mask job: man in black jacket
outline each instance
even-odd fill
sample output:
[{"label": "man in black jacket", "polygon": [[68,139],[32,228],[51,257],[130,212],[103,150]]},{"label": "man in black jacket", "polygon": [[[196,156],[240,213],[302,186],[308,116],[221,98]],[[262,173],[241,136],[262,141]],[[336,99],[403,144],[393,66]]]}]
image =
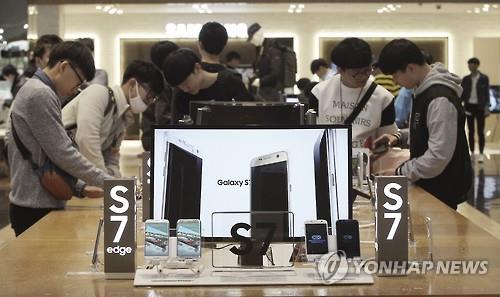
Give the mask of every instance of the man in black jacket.
[{"label": "man in black jacket", "polygon": [[257,55],[257,59],[254,65],[254,69],[256,72],[256,76],[251,85],[259,90],[256,98],[266,101],[280,101],[281,99],[280,92],[283,92],[282,71],[282,64],[281,51],[277,42],[275,39],[264,39],[264,33],[262,28],[258,23],[254,23],[247,29],[248,33],[248,41],[256,46]]},{"label": "man in black jacket", "polygon": [[471,74],[464,77],[462,83],[463,92],[461,98],[465,105],[465,108],[469,133],[469,147],[472,154],[474,153],[475,142],[474,137],[474,133],[475,119],[477,119],[477,129],[479,140],[479,150],[480,154],[478,162],[482,163],[484,160],[484,155],[483,155],[485,143],[484,129],[485,123],[485,117],[488,113],[489,103],[489,78],[478,70],[480,63],[479,59],[475,58],[468,59],[468,67],[471,72]]}]

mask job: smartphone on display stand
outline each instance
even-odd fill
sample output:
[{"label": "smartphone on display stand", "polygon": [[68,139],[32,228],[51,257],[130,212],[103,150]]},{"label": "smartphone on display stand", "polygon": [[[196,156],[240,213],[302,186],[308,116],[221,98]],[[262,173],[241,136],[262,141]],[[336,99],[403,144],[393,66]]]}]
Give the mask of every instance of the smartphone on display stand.
[{"label": "smartphone on display stand", "polygon": [[305,236],[306,254],[308,262],[313,262],[318,259],[323,255],[328,253],[328,225],[326,220],[309,220],[305,222]]},{"label": "smartphone on display stand", "polygon": [[199,260],[201,257],[201,223],[199,219],[178,219],[176,228],[177,240],[177,258],[181,260]]},{"label": "smartphone on display stand", "polygon": [[145,240],[144,253],[145,259],[154,262],[158,262],[168,260],[169,254],[169,220],[146,220],[145,225]]},{"label": "smartphone on display stand", "polygon": [[[257,157],[251,160],[251,184],[250,195],[251,197],[250,208],[252,212],[261,211],[276,211],[289,212],[289,191],[290,187],[288,181],[288,154],[284,151],[277,152]],[[252,238],[256,234],[263,233],[258,231],[257,225],[259,222],[264,223],[276,223],[276,229],[273,239],[275,241],[285,241],[289,236],[289,216],[287,212],[282,214],[251,214],[251,222],[253,233]]]},{"label": "smartphone on display stand", "polygon": [[345,252],[347,258],[360,258],[360,245],[359,228],[359,224],[357,220],[337,220],[336,225],[337,249]]}]

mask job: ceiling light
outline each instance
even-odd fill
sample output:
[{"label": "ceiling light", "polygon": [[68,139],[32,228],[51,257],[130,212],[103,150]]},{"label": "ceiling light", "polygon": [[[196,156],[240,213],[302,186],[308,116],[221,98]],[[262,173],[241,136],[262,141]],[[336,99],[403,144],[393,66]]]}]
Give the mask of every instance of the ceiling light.
[{"label": "ceiling light", "polygon": [[3,34],[4,33],[4,29],[2,28],[0,28],[0,34]]},{"label": "ceiling light", "polygon": [[377,13],[379,13],[379,14],[383,13],[383,10],[381,9],[377,9]]},{"label": "ceiling light", "polygon": [[198,10],[200,8],[198,4],[194,4],[193,3],[192,8]]},{"label": "ceiling light", "polygon": [[296,8],[296,5],[295,4],[291,4],[289,7],[289,8],[294,9]]},{"label": "ceiling light", "polygon": [[288,13],[294,13],[294,10],[290,8],[289,10],[288,8]]},{"label": "ceiling light", "polygon": [[485,12],[488,12],[489,11],[489,7],[484,7],[481,9]]},{"label": "ceiling light", "polygon": [[0,40],[3,40],[3,36],[1,34],[0,36]]},{"label": "ceiling light", "polygon": [[103,6],[102,8],[102,5],[97,5],[96,8],[96,10],[102,10]]},{"label": "ceiling light", "polygon": [[23,28],[26,30],[30,27],[29,26],[28,24],[24,24]]},{"label": "ceiling light", "polygon": [[302,13],[302,9],[298,9],[294,12],[298,13]]},{"label": "ceiling light", "polygon": [[123,10],[122,9],[118,9],[117,12],[118,15],[122,15],[123,14]]},{"label": "ceiling light", "polygon": [[202,4],[200,7],[203,9],[207,9],[208,7],[208,5],[206,4]]},{"label": "ceiling light", "polygon": [[106,5],[103,7],[103,11],[105,12],[107,12],[113,7],[111,5]]},{"label": "ceiling light", "polygon": [[112,8],[109,10],[109,14],[114,14],[118,11],[117,10],[116,8]]},{"label": "ceiling light", "polygon": [[392,4],[390,4],[386,6],[390,9],[394,9],[396,7]]},{"label": "ceiling light", "polygon": [[397,3],[396,8],[400,9],[401,7],[402,9],[402,5],[398,4]]},{"label": "ceiling light", "polygon": [[488,4],[484,4],[483,7],[488,7],[489,9],[490,5]]},{"label": "ceiling light", "polygon": [[7,44],[7,41],[5,41],[1,42],[5,45]]},{"label": "ceiling light", "polygon": [[300,4],[298,5],[299,9],[304,9],[305,7],[305,5],[304,4]]}]

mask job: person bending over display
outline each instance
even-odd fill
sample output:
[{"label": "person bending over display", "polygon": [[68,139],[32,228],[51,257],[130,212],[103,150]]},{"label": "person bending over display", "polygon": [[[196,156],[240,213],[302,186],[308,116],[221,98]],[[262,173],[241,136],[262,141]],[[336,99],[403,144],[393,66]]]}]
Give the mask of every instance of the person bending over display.
[{"label": "person bending over display", "polygon": [[[52,48],[47,66],[43,70],[38,69],[32,78],[28,80],[18,92],[15,103],[12,107],[6,142],[8,149],[8,160],[10,165],[11,191],[9,195],[10,203],[10,221],[17,237],[19,235],[51,211],[57,209],[64,209],[66,201],[57,199],[42,187],[37,173],[33,167],[34,163],[40,166],[48,159],[65,172],[92,185],[102,187],[104,180],[111,177],[88,161],[73,145],[65,130],[61,120],[61,97],[70,95],[76,91],[81,84],[93,78],[95,72],[94,61],[90,50],[78,42],[63,42]],[[101,188],[87,186],[84,182],[80,181],[74,185],[74,192],[75,196],[102,197],[103,193]],[[26,149],[31,154],[31,158],[27,157]],[[15,141],[13,133],[17,135],[18,141]],[[21,154],[23,146],[26,150]]]},{"label": "person bending over display", "polygon": [[80,152],[97,167],[116,177],[121,177],[119,162],[120,157],[119,150],[127,128],[133,124],[135,120],[134,115],[145,111],[149,104],[153,103],[164,88],[163,77],[161,71],[151,63],[142,61],[134,61],[125,69],[121,86],[115,86],[110,88],[97,84],[90,85],[62,109],[62,119],[66,129],[72,130],[75,136],[75,140],[79,147]]},{"label": "person bending over display", "polygon": [[[466,200],[466,195],[472,183],[473,176],[470,157],[464,128],[465,122],[465,114],[460,99],[462,92],[460,84],[461,78],[450,72],[440,63],[436,63],[431,66],[426,61],[420,49],[411,41],[404,39],[396,39],[387,44],[383,49],[380,55],[379,62],[380,69],[386,74],[391,74],[399,85],[410,89],[415,88],[409,127],[409,142],[411,158],[399,166],[395,171],[387,174],[405,175],[410,180],[430,193],[455,210],[458,204]],[[388,134],[383,136],[375,141],[374,146],[384,141],[391,145],[408,143],[408,133]]]},{"label": "person bending over display", "polygon": [[[352,122],[352,131],[353,147],[363,147],[367,140],[374,139],[383,134],[396,132],[394,103],[392,94],[381,86],[373,85],[374,79],[371,75],[372,71],[372,52],[368,43],[362,39],[354,38],[347,38],[340,42],[331,52],[331,61],[338,66],[338,74],[329,80],[318,83],[312,90],[312,95],[318,100],[318,124],[344,124],[358,106],[362,108]],[[363,99],[370,89],[374,90],[363,107]]]},{"label": "person bending over display", "polygon": [[211,100],[218,101],[229,101],[233,100],[242,101],[251,101],[252,97],[248,92],[242,82],[235,75],[228,71],[224,71],[217,73],[212,73],[208,72],[202,68],[200,59],[191,49],[179,49],[170,55],[165,61],[163,65],[163,71],[166,81],[177,89],[174,93],[172,111],[172,119],[174,124],[185,115],[189,115],[189,105],[190,101],[207,101]]}]

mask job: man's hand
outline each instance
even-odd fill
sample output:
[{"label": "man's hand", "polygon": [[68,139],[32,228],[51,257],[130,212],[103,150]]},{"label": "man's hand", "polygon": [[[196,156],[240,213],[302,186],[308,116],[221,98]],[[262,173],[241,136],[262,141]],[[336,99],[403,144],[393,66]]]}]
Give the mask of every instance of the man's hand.
[{"label": "man's hand", "polygon": [[374,141],[373,141],[371,149],[373,150],[374,149],[378,147],[386,145],[391,147],[396,145],[398,140],[399,139],[395,136],[390,134],[384,134],[378,138]]},{"label": "man's hand", "polygon": [[259,88],[260,86],[260,79],[258,78],[256,78],[252,83],[251,85],[254,87]]},{"label": "man's hand", "polygon": [[97,187],[93,186],[90,186],[86,185],[83,191],[83,195],[88,198],[101,198],[104,196],[104,192],[102,188]]}]

